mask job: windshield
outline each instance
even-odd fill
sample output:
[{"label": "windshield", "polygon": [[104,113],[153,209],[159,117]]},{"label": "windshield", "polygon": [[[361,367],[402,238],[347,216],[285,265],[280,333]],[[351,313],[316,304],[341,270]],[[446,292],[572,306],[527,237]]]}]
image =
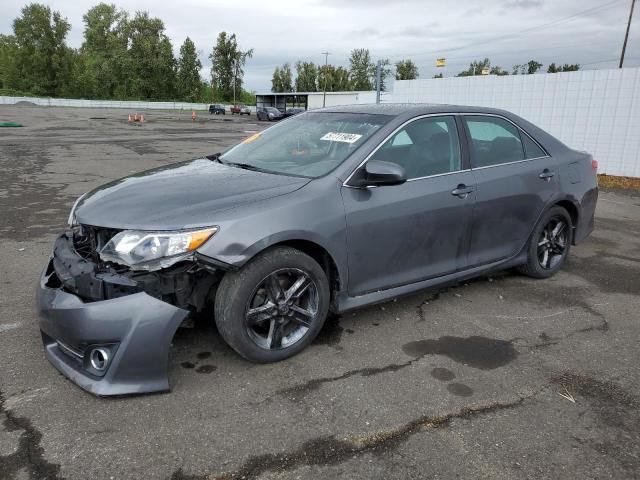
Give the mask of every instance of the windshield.
[{"label": "windshield", "polygon": [[385,115],[316,112],[306,112],[287,119],[273,127],[253,135],[223,154],[220,159],[224,163],[237,164],[266,172],[315,178],[326,174],[339,165],[368,139],[372,134],[392,118]]}]

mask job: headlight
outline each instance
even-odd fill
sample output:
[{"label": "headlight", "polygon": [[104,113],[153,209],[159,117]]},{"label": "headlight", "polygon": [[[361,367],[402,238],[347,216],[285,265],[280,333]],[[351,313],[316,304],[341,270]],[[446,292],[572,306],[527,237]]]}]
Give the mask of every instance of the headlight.
[{"label": "headlight", "polygon": [[75,225],[75,212],[76,208],[81,200],[86,196],[88,192],[86,192],[77,199],[74,203],[70,212],[68,219],[68,225],[71,226]]},{"label": "headlight", "polygon": [[126,265],[135,270],[155,270],[167,267],[182,259],[202,245],[218,231],[216,226],[211,228],[193,231],[167,232],[123,231],[114,236],[102,249],[99,254],[102,260]]}]

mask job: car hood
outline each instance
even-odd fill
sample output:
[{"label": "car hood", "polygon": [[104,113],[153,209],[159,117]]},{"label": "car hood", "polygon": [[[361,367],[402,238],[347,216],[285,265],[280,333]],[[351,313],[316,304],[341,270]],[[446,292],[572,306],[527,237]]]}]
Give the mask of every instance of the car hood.
[{"label": "car hood", "polygon": [[244,204],[261,201],[295,191],[307,183],[310,179],[257,172],[225,165],[206,159],[198,159],[174,164],[136,174],[104,185],[88,193],[79,201],[75,211],[76,223],[119,229],[166,230],[184,229],[215,225],[217,213]]}]

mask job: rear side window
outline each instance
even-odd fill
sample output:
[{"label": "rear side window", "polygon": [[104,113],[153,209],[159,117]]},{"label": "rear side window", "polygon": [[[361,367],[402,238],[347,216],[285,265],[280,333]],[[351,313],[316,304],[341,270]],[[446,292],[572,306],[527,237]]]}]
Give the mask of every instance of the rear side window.
[{"label": "rear side window", "polygon": [[521,133],[521,136],[525,151],[526,159],[530,159],[543,157],[547,156],[547,153],[525,133]]},{"label": "rear side window", "polygon": [[511,123],[498,117],[468,116],[465,120],[470,135],[472,168],[476,168],[518,161],[525,159],[525,150],[518,129]]}]

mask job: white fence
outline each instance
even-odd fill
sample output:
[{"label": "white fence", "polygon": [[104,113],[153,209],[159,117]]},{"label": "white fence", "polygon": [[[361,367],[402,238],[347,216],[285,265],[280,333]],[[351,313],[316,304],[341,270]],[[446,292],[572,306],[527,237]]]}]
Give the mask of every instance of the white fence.
[{"label": "white fence", "polygon": [[[176,102],[159,102],[137,101],[86,100],[82,99],[46,98],[5,96],[0,96],[0,105],[5,104],[11,105],[20,102],[29,102],[36,105],[45,106],[68,107],[107,108],[121,108],[128,109],[132,111],[156,109],[167,110],[208,110],[208,104],[200,103]],[[255,111],[255,107],[250,107],[252,111]],[[229,110],[229,105],[225,105],[227,110]]]},{"label": "white fence", "polygon": [[551,74],[519,75],[515,76],[459,77],[439,79],[423,79],[395,82],[392,102],[411,102],[443,103],[503,108],[523,117],[557,137],[570,147],[592,153],[599,163],[599,173],[640,177],[640,67],[619,69],[582,71]]}]

